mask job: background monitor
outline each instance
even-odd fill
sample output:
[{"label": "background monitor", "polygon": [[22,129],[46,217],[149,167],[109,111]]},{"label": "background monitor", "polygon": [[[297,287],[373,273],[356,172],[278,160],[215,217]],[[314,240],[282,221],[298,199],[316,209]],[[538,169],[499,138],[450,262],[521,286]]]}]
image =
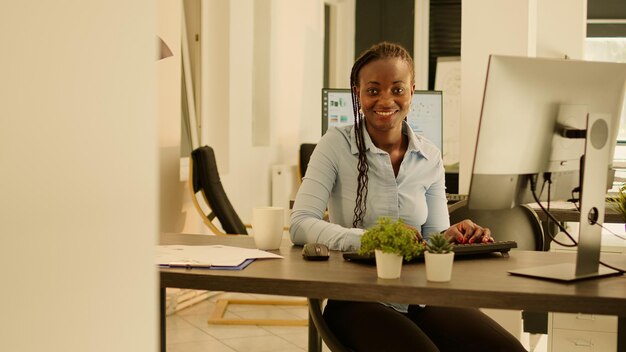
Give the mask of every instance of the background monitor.
[{"label": "background monitor", "polygon": [[[600,244],[600,226],[586,219],[594,211],[599,223],[603,222],[608,171],[611,167],[624,98],[626,79],[626,64],[556,59],[544,59],[523,57],[491,56],[489,62],[469,194],[469,207],[475,209],[504,209],[532,201],[529,185],[531,179],[537,179],[537,193],[547,172],[552,178],[552,199],[570,199],[574,188],[581,186],[581,215],[577,264],[526,271],[517,274],[542,274],[550,279],[568,280],[597,276]],[[580,157],[585,154],[585,162],[581,173]]]},{"label": "background monitor", "polygon": [[[412,101],[411,108],[407,116],[407,120],[412,129],[418,134],[423,136],[435,144],[441,152],[443,141],[442,127],[443,123],[442,91],[415,91]],[[351,93],[350,89],[336,89],[322,88],[322,134],[326,133],[327,129],[335,126],[352,125],[354,121]]]}]

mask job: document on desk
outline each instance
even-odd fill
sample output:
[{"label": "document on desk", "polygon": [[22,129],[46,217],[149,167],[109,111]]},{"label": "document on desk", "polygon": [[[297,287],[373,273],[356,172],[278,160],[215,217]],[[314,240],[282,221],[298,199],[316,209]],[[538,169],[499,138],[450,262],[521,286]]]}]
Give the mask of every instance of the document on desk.
[{"label": "document on desk", "polygon": [[157,265],[163,267],[176,267],[237,270],[241,270],[255,259],[265,259],[284,258],[280,255],[260,250],[220,245],[200,246],[176,245],[161,245],[157,246],[156,261]]}]

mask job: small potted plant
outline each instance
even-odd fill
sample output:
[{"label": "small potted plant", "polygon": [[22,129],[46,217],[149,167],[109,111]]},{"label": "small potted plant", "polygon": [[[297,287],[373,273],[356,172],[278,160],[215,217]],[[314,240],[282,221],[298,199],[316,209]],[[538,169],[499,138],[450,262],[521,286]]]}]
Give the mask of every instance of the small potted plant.
[{"label": "small potted plant", "polygon": [[359,254],[364,255],[374,252],[376,260],[377,272],[379,278],[392,279],[400,277],[403,258],[407,260],[419,255],[423,248],[422,244],[418,241],[415,231],[406,226],[401,219],[394,221],[387,217],[380,217],[376,225],[365,231],[361,239],[361,246],[359,250]]},{"label": "small potted plant", "polygon": [[613,197],[609,198],[609,201],[614,207],[621,215],[624,220],[626,221],[626,184],[625,184],[621,186],[617,195]]},{"label": "small potted plant", "polygon": [[451,280],[451,276],[454,256],[453,247],[449,240],[441,233],[434,233],[429,236],[426,246],[425,258],[426,276],[428,281],[441,282],[446,282]]}]

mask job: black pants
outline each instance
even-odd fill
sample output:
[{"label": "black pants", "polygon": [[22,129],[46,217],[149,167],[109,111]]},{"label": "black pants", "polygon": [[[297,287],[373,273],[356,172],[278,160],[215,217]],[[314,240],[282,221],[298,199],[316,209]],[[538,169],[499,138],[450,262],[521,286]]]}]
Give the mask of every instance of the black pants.
[{"label": "black pants", "polygon": [[477,309],[469,308],[458,308],[409,306],[408,313],[401,313],[380,303],[370,302],[353,302],[329,300],[324,311],[325,320],[338,339],[354,351],[361,352],[373,351],[378,352],[424,351],[507,352],[526,351],[518,340],[493,320]]}]

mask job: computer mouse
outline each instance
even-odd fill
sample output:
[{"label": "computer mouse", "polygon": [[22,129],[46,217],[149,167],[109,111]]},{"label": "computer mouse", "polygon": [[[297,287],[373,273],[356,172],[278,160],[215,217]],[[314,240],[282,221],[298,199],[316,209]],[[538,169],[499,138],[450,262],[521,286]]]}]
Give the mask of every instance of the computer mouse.
[{"label": "computer mouse", "polygon": [[328,260],[329,256],[329,250],[327,246],[323,244],[319,243],[309,243],[304,245],[302,252],[302,255],[305,260],[319,261],[322,260]]}]

